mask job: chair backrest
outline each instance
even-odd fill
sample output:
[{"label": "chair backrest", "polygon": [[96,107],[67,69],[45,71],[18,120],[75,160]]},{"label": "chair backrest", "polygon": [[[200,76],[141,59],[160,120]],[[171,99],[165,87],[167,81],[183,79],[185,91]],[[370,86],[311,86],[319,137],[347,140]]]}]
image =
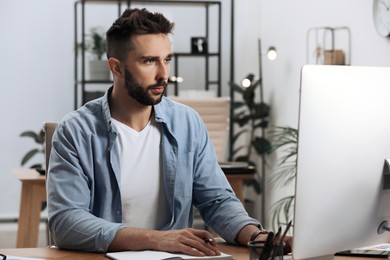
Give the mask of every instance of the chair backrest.
[{"label": "chair backrest", "polygon": [[52,145],[52,137],[54,133],[55,129],[57,125],[57,122],[44,122],[43,129],[43,130],[45,134],[45,166],[46,172],[48,171],[49,161],[50,154]]},{"label": "chair backrest", "polygon": [[215,151],[219,162],[225,161],[229,132],[229,127],[230,115],[229,111],[230,103],[230,97],[197,98],[193,98],[174,96],[170,96],[171,99],[191,107],[197,111],[202,118],[208,130],[209,136],[214,146]]}]

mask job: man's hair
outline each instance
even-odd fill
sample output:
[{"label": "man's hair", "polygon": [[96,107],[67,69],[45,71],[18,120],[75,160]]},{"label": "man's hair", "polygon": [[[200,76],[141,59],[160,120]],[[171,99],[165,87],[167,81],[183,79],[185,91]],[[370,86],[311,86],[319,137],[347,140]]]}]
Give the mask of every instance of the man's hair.
[{"label": "man's hair", "polygon": [[113,57],[122,61],[126,58],[129,51],[134,47],[131,41],[131,35],[153,34],[157,34],[161,33],[166,34],[172,33],[174,25],[160,13],[152,13],[145,9],[137,9],[126,9],[123,13],[113,24],[106,33],[107,45],[107,58]]}]

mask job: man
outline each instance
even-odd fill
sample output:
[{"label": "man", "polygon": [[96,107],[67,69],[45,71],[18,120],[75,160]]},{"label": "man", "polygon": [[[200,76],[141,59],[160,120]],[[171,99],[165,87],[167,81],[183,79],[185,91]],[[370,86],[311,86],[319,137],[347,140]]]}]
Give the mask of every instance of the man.
[{"label": "man", "polygon": [[204,242],[213,236],[208,231],[192,229],[192,205],[196,206],[207,224],[228,242],[246,245],[250,238],[265,239],[260,222],[249,217],[232,190],[217,162],[213,146],[208,137],[206,128],[196,112],[163,96],[168,80],[170,62],[173,55],[169,35],[174,27],[162,14],[136,9],[128,9],[117,19],[107,33],[107,50],[108,64],[114,78],[114,83],[101,98],[92,101],[68,115],[58,124],[53,140],[49,171],[47,178],[49,225],[52,237],[59,248],[102,252],[124,250],[158,250],[183,253],[196,256],[220,254],[214,241]]}]

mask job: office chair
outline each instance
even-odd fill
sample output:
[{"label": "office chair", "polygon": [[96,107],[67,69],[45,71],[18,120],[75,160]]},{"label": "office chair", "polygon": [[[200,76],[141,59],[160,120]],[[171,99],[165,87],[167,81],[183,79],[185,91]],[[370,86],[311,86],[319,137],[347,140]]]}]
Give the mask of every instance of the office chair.
[{"label": "office chair", "polygon": [[230,98],[228,97],[218,97],[196,98],[191,98],[175,96],[170,96],[169,98],[178,102],[186,105],[196,110],[199,114],[203,120],[208,130],[209,136],[214,146],[218,161],[221,162],[225,160],[229,133],[229,129],[230,113],[229,114]]},{"label": "office chair", "polygon": [[56,126],[57,126],[57,122],[44,122],[43,126],[43,130],[45,134],[45,164],[46,174],[47,174],[49,163],[49,159],[51,150],[52,142],[52,137],[54,133]]},{"label": "office chair", "polygon": [[[194,98],[174,96],[168,97],[173,100],[186,105],[196,110],[199,114],[203,120],[207,128],[210,139],[214,146],[215,151],[217,156],[217,160],[220,162],[224,161],[226,154],[226,149],[228,140],[229,132],[229,124],[230,116],[229,112],[230,98],[228,97],[220,97]],[[194,215],[194,228],[208,229],[208,228],[203,221],[198,210],[195,208],[193,209]]]},{"label": "office chair", "polygon": [[208,130],[210,138],[214,146],[218,161],[236,195],[243,204],[245,200],[244,195],[244,189],[243,180],[249,180],[255,177],[256,168],[255,167],[244,162],[227,162],[225,159],[227,154],[226,154],[229,132],[230,112],[229,114],[230,101],[230,97],[223,97],[191,98],[175,96],[170,96],[169,98],[193,108],[197,111],[202,118]]},{"label": "office chair", "polygon": [[[57,122],[44,122],[43,126],[43,130],[45,134],[45,174],[47,175],[49,167],[49,161],[52,144],[52,137],[56,128],[57,124]],[[47,236],[48,246],[50,247],[55,244],[51,237],[48,226],[48,223],[46,223],[47,229]]]}]

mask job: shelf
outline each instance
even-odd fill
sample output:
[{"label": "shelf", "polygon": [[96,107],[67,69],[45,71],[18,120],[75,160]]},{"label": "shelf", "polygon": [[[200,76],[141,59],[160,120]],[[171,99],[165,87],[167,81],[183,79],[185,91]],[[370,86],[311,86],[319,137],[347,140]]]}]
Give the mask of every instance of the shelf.
[{"label": "shelf", "polygon": [[126,3],[146,3],[163,4],[167,4],[167,5],[171,4],[175,4],[186,5],[184,4],[191,5],[209,5],[220,4],[220,2],[218,1],[195,1],[167,0],[117,0],[85,0],[82,2],[89,3],[107,3],[111,4]]},{"label": "shelf", "polygon": [[[191,1],[169,0],[80,0],[75,2],[75,7],[74,11],[75,19],[75,45],[85,41],[85,14],[87,11],[86,4],[113,4],[118,6],[118,16],[122,13],[121,9],[123,4],[130,8],[132,4],[140,4],[171,5],[188,7],[199,6],[204,7],[205,19],[204,37],[209,44],[209,26],[211,24],[217,28],[217,33],[215,34],[216,40],[208,48],[212,47],[212,52],[201,53],[183,52],[178,52],[174,53],[174,59],[172,68],[173,76],[180,76],[178,59],[184,59],[180,65],[189,64],[194,61],[188,60],[185,58],[204,58],[204,64],[202,67],[205,73],[203,82],[205,90],[209,90],[211,85],[216,89],[217,96],[221,96],[221,25],[222,27],[221,1]],[[86,73],[86,59],[85,54],[82,49],[79,53],[75,51],[74,103],[75,109],[82,105],[97,93],[101,93],[97,86],[92,85],[107,84],[112,84],[113,80],[89,80],[85,78]],[[178,95],[180,82],[169,82],[170,85],[173,85],[174,95]],[[214,6],[218,9],[213,9],[213,15],[210,15],[209,6]],[[81,31],[81,37],[79,34]]]},{"label": "shelf", "polygon": [[201,5],[205,6],[212,5],[217,5],[222,3],[219,1],[184,1],[176,0],[178,1],[172,0],[130,0],[126,2],[135,3],[141,3],[139,4],[146,3],[161,4],[170,5],[174,4],[175,5],[192,5],[196,6]]},{"label": "shelf", "polygon": [[214,53],[185,53],[177,52],[179,53],[174,53],[174,56],[179,56],[196,57],[201,57],[214,56],[218,56],[221,54],[217,53],[212,52]]},{"label": "shelf", "polygon": [[114,82],[111,80],[79,80],[75,83],[81,84],[83,83],[90,84],[111,84]]}]

